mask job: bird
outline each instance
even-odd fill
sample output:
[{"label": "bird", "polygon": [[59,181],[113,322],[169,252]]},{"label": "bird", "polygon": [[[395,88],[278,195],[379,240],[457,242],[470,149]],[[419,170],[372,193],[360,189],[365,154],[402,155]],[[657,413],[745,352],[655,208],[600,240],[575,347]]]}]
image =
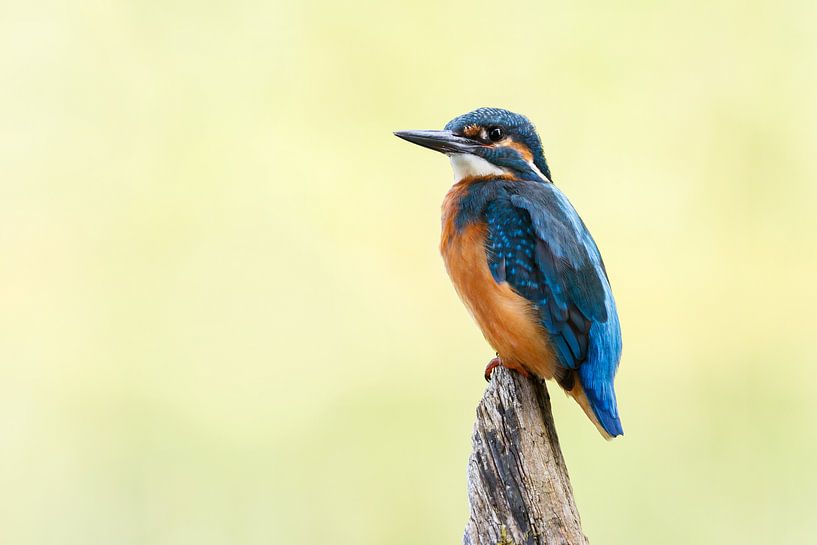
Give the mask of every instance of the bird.
[{"label": "bird", "polygon": [[480,108],[450,120],[443,129],[398,131],[393,134],[404,140],[449,156],[455,181],[443,200],[440,250],[448,274],[456,290],[496,354],[485,369],[486,381],[498,365],[545,380],[554,379],[579,405],[606,440],[623,434],[613,383],[622,353],[621,328],[609,278],[598,248],[587,227],[563,192],[554,184],[538,133],[527,117],[501,108]]}]

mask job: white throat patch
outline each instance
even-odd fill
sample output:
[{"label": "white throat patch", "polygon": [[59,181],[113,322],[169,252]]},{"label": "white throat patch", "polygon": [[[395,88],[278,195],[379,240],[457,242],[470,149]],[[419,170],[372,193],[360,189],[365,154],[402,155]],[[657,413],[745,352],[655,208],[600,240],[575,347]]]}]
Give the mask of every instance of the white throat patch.
[{"label": "white throat patch", "polygon": [[484,159],[475,155],[469,154],[451,154],[450,160],[454,174],[455,180],[460,180],[467,177],[474,177],[509,174],[507,170],[496,166]]}]

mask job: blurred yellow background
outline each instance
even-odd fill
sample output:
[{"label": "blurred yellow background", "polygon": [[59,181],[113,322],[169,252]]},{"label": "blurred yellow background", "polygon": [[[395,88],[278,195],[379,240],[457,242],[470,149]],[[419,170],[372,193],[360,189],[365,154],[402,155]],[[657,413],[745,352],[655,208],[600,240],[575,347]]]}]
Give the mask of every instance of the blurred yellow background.
[{"label": "blurred yellow background", "polygon": [[0,301],[0,542],[4,544],[400,544],[459,543],[467,514],[465,472],[474,409],[485,386],[481,370],[493,355],[450,287],[437,252],[439,206],[452,177],[445,158],[395,139],[392,130],[435,128],[477,106],[499,106],[524,113],[537,123],[556,183],[570,196],[602,248],[621,312],[625,349],[617,385],[626,436],[606,444],[576,406],[553,387],[554,411],[586,533],[594,544],[817,543],[817,39],[815,2],[545,2],[154,2],[45,2],[4,4],[0,21]]}]

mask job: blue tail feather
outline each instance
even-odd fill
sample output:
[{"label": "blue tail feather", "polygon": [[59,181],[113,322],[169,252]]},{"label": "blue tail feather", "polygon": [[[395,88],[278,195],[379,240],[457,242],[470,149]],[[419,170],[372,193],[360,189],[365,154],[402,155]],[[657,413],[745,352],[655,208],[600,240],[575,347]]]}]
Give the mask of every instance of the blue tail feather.
[{"label": "blue tail feather", "polygon": [[583,365],[579,367],[579,375],[585,394],[596,417],[601,425],[608,434],[613,437],[623,435],[623,428],[618,413],[616,398],[612,383],[602,380],[593,375],[591,366]]}]

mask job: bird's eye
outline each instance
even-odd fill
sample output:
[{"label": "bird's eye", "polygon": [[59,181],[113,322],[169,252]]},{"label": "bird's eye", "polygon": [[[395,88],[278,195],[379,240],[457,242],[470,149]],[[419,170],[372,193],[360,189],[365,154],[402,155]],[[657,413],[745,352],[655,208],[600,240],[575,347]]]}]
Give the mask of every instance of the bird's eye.
[{"label": "bird's eye", "polygon": [[493,127],[488,130],[488,138],[493,142],[497,142],[502,139],[504,135],[502,131],[499,127]]}]

